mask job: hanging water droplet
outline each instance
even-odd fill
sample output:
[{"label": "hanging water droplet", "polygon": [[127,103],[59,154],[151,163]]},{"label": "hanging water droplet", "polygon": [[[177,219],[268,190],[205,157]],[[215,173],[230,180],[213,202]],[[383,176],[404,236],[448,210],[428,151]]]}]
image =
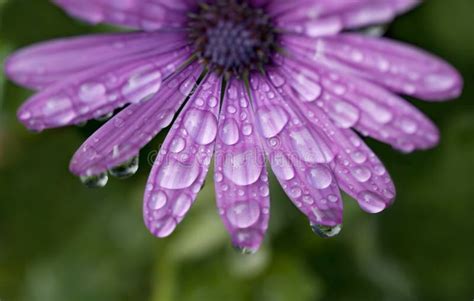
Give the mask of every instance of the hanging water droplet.
[{"label": "hanging water droplet", "polygon": [[86,186],[90,188],[100,188],[105,187],[108,181],[108,178],[107,173],[100,173],[102,174],[87,176],[81,176],[80,179],[82,183]]},{"label": "hanging water droplet", "polygon": [[131,159],[125,162],[120,165],[109,170],[110,174],[115,177],[122,179],[124,179],[134,175],[138,170],[139,164],[139,158],[140,157],[136,156]]},{"label": "hanging water droplet", "polygon": [[106,114],[105,114],[96,118],[97,121],[102,122],[109,120],[112,116],[113,118],[113,114],[115,113],[111,112]]},{"label": "hanging water droplet", "polygon": [[243,247],[233,245],[235,250],[243,255],[252,255],[256,253],[257,253],[258,250],[257,249],[253,249],[248,247]]},{"label": "hanging water droplet", "polygon": [[317,224],[311,223],[311,227],[313,232],[319,236],[323,238],[330,238],[334,237],[338,235],[342,229],[342,225],[330,226],[321,225]]}]

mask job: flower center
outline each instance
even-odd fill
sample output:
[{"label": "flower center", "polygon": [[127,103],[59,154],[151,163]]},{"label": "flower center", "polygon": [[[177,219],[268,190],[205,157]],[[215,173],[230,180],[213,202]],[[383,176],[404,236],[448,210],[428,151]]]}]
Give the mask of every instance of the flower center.
[{"label": "flower center", "polygon": [[263,9],[251,6],[246,0],[215,0],[209,3],[201,3],[196,11],[190,14],[188,24],[189,38],[194,47],[195,53],[200,61],[211,71],[240,77],[245,73],[261,69],[272,62],[272,58],[277,48],[278,42],[278,35],[270,17]]}]

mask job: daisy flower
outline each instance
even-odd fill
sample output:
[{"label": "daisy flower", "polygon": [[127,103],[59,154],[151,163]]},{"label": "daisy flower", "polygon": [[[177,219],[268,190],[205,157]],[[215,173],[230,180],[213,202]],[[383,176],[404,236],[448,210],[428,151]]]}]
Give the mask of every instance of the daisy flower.
[{"label": "daisy flower", "polygon": [[355,30],[387,22],[417,4],[415,0],[129,0],[54,0],[69,14],[91,23],[107,23],[129,28],[136,31],[60,39],[26,48],[12,55],[5,64],[6,74],[17,83],[38,91],[18,110],[18,118],[28,128],[35,131],[83,123],[91,119],[111,118],[82,145],[72,159],[70,170],[89,186],[105,186],[109,176],[127,177],[137,172],[139,151],[162,130],[172,125],[154,163],[145,191],[143,212],[146,226],[157,238],[170,235],[188,212],[203,184],[211,163],[214,162],[214,177],[218,211],[237,248],[245,252],[255,252],[260,246],[268,226],[270,205],[267,165],[271,168],[292,202],[308,219],[314,231],[323,237],[332,237],[341,231],[343,207],[341,190],[355,199],[364,211],[377,214],[392,204],[395,197],[395,187],[384,166],[359,135],[368,136],[388,144],[403,152],[427,149],[437,145],[439,138],[438,130],[430,120],[399,95],[411,96],[430,101],[439,101],[457,97],[462,90],[462,79],[455,69],[440,59],[421,50],[389,39],[365,35]]}]

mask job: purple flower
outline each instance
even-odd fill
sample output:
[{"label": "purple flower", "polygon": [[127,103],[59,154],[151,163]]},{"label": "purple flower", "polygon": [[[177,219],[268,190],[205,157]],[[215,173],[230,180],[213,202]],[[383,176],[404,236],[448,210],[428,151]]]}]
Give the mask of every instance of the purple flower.
[{"label": "purple flower", "polygon": [[362,209],[370,213],[378,213],[391,204],[395,197],[395,188],[384,166],[355,131],[391,145],[404,152],[430,148],[438,143],[439,134],[434,124],[398,93],[434,102],[457,97],[462,89],[462,78],[452,67],[440,59],[413,47],[390,40],[362,35],[353,30],[391,21],[396,15],[413,7],[417,0],[207,0],[55,0],[57,4],[73,15],[92,23],[109,23],[132,28],[139,31],[63,39],[34,46],[17,52],[6,63],[6,72],[16,83],[38,90],[19,110],[18,117],[29,129],[37,131],[81,123],[113,114],[114,110],[121,109],[79,148],[69,168],[89,186],[104,186],[107,182],[107,172],[118,177],[130,176],[137,171],[139,151],[160,131],[174,123],[158,154],[149,178],[144,199],[144,219],[149,230],[159,238],[170,235],[189,210],[203,184],[211,162],[214,157],[216,195],[219,212],[235,246],[251,253],[259,248],[268,225],[270,207],[267,162],[292,201],[308,218],[315,232],[324,237],[335,236],[341,230],[343,206],[340,189],[356,199]]}]

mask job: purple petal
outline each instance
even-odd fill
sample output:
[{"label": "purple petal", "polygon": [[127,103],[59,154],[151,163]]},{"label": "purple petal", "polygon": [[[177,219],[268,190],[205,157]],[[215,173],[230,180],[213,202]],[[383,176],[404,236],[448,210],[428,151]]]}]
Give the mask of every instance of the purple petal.
[{"label": "purple petal", "polygon": [[[353,127],[362,133],[389,144],[402,151],[409,152],[419,149],[427,149],[436,145],[439,140],[439,134],[437,128],[428,118],[407,102],[399,97],[381,88],[362,79],[358,79],[350,75],[330,70],[322,65],[312,65],[312,70],[305,69],[300,62],[286,60],[284,72],[295,97],[313,106],[319,106],[340,128],[348,128]],[[312,91],[317,90],[318,94],[304,93],[296,88],[303,83],[308,83],[307,86],[312,87]]]},{"label": "purple petal", "polygon": [[108,23],[148,31],[152,31],[167,27],[179,27],[183,25],[186,20],[186,15],[185,11],[191,7],[188,1],[154,0],[117,0],[113,1],[107,0],[54,0],[55,3],[60,6],[72,15],[88,22],[93,23]]},{"label": "purple petal", "polygon": [[312,37],[336,33],[344,29],[348,29],[359,28],[365,26],[390,22],[398,14],[407,11],[419,2],[415,0],[402,0],[398,1],[378,0],[326,1],[302,0],[296,1],[274,1],[269,4],[271,13],[276,16],[279,27],[283,28],[288,31],[305,34]]},{"label": "purple petal", "polygon": [[280,88],[284,83],[279,75],[270,75],[271,82],[262,76],[255,75],[251,81],[253,98],[259,131],[265,142],[264,147],[270,160],[273,172],[292,201],[309,219],[313,225],[336,226],[342,224],[342,202],[335,177],[330,168],[329,163],[333,161],[335,155],[327,140],[313,129],[298,113],[294,111],[288,103],[288,97]]},{"label": "purple petal", "polygon": [[171,234],[190,208],[202,186],[208,171],[214,149],[214,142],[217,135],[217,117],[219,110],[220,81],[216,75],[210,73],[199,87],[191,99],[179,115],[162,146],[149,177],[144,199],[144,221],[150,232],[159,237],[165,237]]},{"label": "purple petal", "polygon": [[6,60],[5,69],[9,77],[21,85],[36,89],[40,89],[62,80],[67,77],[102,63],[109,62],[135,54],[145,52],[159,47],[163,52],[175,49],[178,44],[186,45],[185,37],[178,33],[153,32],[155,33],[148,33],[104,34],[62,39],[47,42],[28,47],[17,52]]},{"label": "purple petal", "polygon": [[333,37],[324,37],[316,40],[302,37],[287,37],[288,47],[300,55],[304,56],[307,60],[326,65],[333,69],[336,69],[362,77],[384,86],[398,93],[414,96],[427,100],[439,101],[458,97],[462,91],[463,81],[459,73],[452,67],[441,59],[411,46],[386,39],[369,37],[355,34],[340,34]]},{"label": "purple petal", "polygon": [[[395,188],[391,179],[383,165],[377,157],[352,130],[348,129],[339,128],[334,125],[332,120],[314,103],[308,102],[303,102],[298,99],[292,99],[291,101],[306,117],[319,132],[325,133],[331,144],[337,147],[337,155],[335,160],[331,162],[331,167],[335,174],[339,185],[343,190],[358,201],[362,209],[370,213],[377,213],[383,210],[392,203],[395,197]],[[287,85],[284,89],[290,94],[292,88]]]},{"label": "purple petal", "polygon": [[101,64],[69,77],[39,92],[28,100],[18,111],[18,117],[28,128],[38,131],[45,129],[75,124],[110,113],[115,109],[128,103],[137,103],[145,100],[159,91],[163,79],[173,74],[180,64],[189,57],[186,48],[164,53],[160,50],[153,50],[147,53],[142,53],[121,58],[111,62]]},{"label": "purple petal", "polygon": [[242,250],[252,252],[257,251],[261,244],[268,226],[270,205],[269,200],[269,191],[268,176],[266,171],[264,155],[258,135],[254,129],[252,112],[244,84],[239,81],[234,81],[227,90],[223,102],[223,107],[219,124],[219,131],[216,143],[215,176],[215,184],[218,209],[224,223],[231,235],[234,246]]},{"label": "purple petal", "polygon": [[110,120],[98,130],[78,149],[71,162],[70,168],[71,172],[79,176],[88,176],[100,174],[127,161],[138,154],[139,150],[143,147],[164,128],[170,125],[176,112],[183,103],[200,74],[201,67],[197,64],[190,66],[175,76],[165,81],[159,92],[149,101],[137,104],[131,104]]}]

